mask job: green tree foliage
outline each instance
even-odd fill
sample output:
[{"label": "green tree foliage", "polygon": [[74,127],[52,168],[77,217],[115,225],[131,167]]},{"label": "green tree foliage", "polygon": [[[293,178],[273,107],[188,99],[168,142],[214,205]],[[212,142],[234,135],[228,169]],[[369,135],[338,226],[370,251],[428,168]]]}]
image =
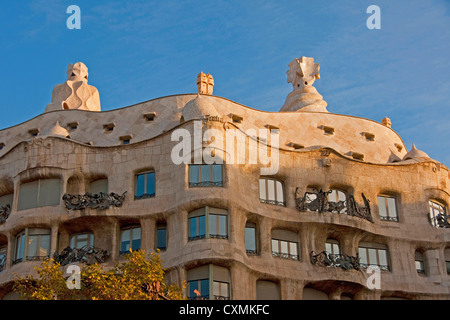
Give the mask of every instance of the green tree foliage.
[{"label": "green tree foliage", "polygon": [[64,268],[52,259],[44,260],[36,270],[39,277],[28,276],[15,278],[13,290],[20,293],[25,299],[38,300],[176,300],[183,299],[183,289],[175,285],[166,285],[164,278],[165,271],[162,267],[159,253],[146,254],[145,251],[140,250],[131,252],[124,257],[125,261],[108,270],[97,264],[81,266],[80,283],[80,289],[69,289],[67,285],[68,276],[64,274]]}]

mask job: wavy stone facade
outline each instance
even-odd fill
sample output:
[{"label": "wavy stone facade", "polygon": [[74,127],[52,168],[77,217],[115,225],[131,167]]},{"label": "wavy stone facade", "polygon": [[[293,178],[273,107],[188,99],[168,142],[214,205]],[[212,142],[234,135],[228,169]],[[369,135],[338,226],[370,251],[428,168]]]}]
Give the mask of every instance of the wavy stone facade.
[{"label": "wavy stone facade", "polygon": [[[187,280],[186,294],[193,299],[197,295],[212,299],[321,299],[375,299],[394,298],[417,299],[448,299],[450,295],[450,237],[447,213],[450,197],[448,168],[414,147],[409,153],[397,133],[388,125],[361,118],[302,108],[286,112],[266,112],[250,108],[226,99],[202,93],[199,85],[199,94],[180,94],[156,99],[125,108],[110,111],[63,109],[46,112],[24,123],[0,131],[0,205],[5,213],[0,220],[0,295],[7,299],[15,296],[11,292],[13,274],[29,274],[44,256],[56,256],[68,247],[85,248],[84,263],[99,250],[108,251],[97,261],[112,266],[127,249],[159,250],[170,281],[180,284]],[[185,129],[195,136],[195,126],[200,120],[202,136],[209,128],[224,136],[231,129],[243,134],[247,160],[260,147],[266,152],[276,152],[270,141],[249,135],[252,130],[271,128],[278,137],[278,171],[273,175],[261,175],[261,164],[226,162],[227,152],[215,144],[222,140],[203,141],[202,149],[211,148],[225,163],[216,167],[173,163],[172,152],[180,142],[171,137],[176,130]],[[368,265],[379,265],[379,287],[370,287]]]}]

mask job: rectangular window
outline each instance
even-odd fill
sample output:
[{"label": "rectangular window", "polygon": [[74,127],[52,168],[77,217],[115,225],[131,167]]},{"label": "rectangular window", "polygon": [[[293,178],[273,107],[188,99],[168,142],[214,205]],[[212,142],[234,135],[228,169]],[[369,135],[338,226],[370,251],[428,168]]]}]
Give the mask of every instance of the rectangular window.
[{"label": "rectangular window", "polygon": [[221,238],[223,239],[227,238],[227,215],[209,214],[209,236],[212,238]]},{"label": "rectangular window", "polygon": [[19,190],[18,210],[20,211],[32,208],[47,206],[52,206],[59,205],[60,201],[60,194],[61,184],[60,179],[41,179],[26,183],[20,185]]},{"label": "rectangular window", "polygon": [[227,211],[222,209],[206,207],[194,211],[189,213],[188,220],[188,234],[189,232],[188,241],[206,238],[211,238],[228,239],[228,218]]},{"label": "rectangular window", "polygon": [[196,187],[223,186],[223,168],[222,164],[208,164],[198,165],[192,164],[194,165],[189,165],[189,187]]},{"label": "rectangular window", "polygon": [[273,204],[283,206],[285,206],[284,190],[282,181],[275,180],[270,178],[263,177],[259,179],[259,186],[260,202],[265,203]]},{"label": "rectangular window", "polygon": [[209,279],[200,279],[202,280],[198,280],[188,281],[188,298],[192,300],[193,299],[197,299],[201,300],[206,299],[206,300],[210,298],[209,291]]},{"label": "rectangular window", "polygon": [[429,216],[431,224],[435,227],[439,228],[444,227],[448,227],[450,223],[446,214],[446,210],[444,206],[439,203],[435,201],[431,201],[427,202],[429,203]]},{"label": "rectangular window", "polygon": [[299,260],[298,249],[298,245],[296,242],[286,241],[287,240],[272,239],[272,252],[273,256],[282,258],[286,259]]},{"label": "rectangular window", "polygon": [[246,252],[249,254],[257,254],[256,241],[256,225],[254,224],[250,224],[248,223],[245,228],[245,242]]},{"label": "rectangular window", "polygon": [[143,199],[148,198],[155,197],[155,171],[139,174],[136,176],[136,180],[135,199]]},{"label": "rectangular window", "polygon": [[27,260],[41,260],[49,256],[50,250],[50,244],[51,240],[50,235],[50,230],[46,229],[26,229],[18,234],[15,239],[15,254],[13,264],[17,263],[22,262],[24,258]]},{"label": "rectangular window", "polygon": [[166,224],[161,224],[157,225],[157,249],[162,250],[166,250],[167,246],[167,229]]},{"label": "rectangular window", "polygon": [[366,268],[371,265],[378,266],[381,270],[386,271],[390,270],[389,264],[388,251],[383,245],[378,245],[376,244],[372,245],[368,244],[358,247],[358,253],[360,260],[361,267]]},{"label": "rectangular window", "polygon": [[132,250],[139,250],[141,247],[141,228],[139,227],[132,227],[130,228],[122,229],[121,242],[121,246],[120,253],[125,253],[130,252],[130,248]]},{"label": "rectangular window", "polygon": [[380,220],[389,221],[394,221],[398,222],[399,221],[397,212],[396,203],[396,198],[391,196],[378,195],[378,204],[379,210]]},{"label": "rectangular window", "polygon": [[70,243],[70,247],[73,249],[80,249],[84,247],[93,247],[94,245],[94,235],[91,233],[80,233],[82,234],[78,234],[71,236]]}]

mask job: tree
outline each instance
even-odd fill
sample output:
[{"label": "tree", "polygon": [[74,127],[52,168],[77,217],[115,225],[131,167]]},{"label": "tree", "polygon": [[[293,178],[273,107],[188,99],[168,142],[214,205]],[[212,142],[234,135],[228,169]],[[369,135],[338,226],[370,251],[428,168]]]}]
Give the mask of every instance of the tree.
[{"label": "tree", "polygon": [[38,275],[38,279],[32,276],[16,277],[13,290],[22,294],[25,299],[38,300],[142,300],[178,300],[183,299],[183,290],[185,286],[167,285],[164,279],[165,271],[162,267],[159,253],[146,254],[143,250],[129,252],[124,256],[125,261],[108,270],[97,264],[85,265],[81,268],[79,289],[69,289],[71,281],[76,281],[69,277],[65,276],[62,266],[53,259],[48,259],[42,262],[40,266],[35,268]]}]

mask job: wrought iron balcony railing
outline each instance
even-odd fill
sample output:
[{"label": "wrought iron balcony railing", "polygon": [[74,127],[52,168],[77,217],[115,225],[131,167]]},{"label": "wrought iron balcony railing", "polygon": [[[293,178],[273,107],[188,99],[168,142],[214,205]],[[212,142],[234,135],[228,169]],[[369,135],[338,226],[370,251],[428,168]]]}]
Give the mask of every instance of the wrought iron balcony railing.
[{"label": "wrought iron balcony railing", "polygon": [[370,209],[369,200],[367,200],[363,193],[361,194],[364,201],[364,206],[359,205],[351,194],[344,192],[345,196],[345,200],[335,202],[328,200],[328,196],[332,191],[321,191],[306,192],[302,197],[298,193],[298,187],[295,193],[297,211],[314,211],[319,213],[328,212],[353,216],[365,219],[371,222],[373,222]]},{"label": "wrought iron balcony railing", "polygon": [[75,248],[67,247],[60,252],[62,253],[55,252],[53,258],[57,262],[64,266],[71,263],[80,262],[85,263],[89,265],[96,263],[104,263],[108,259],[110,255],[107,250],[105,250],[91,246],[84,246],[81,248]]},{"label": "wrought iron balcony railing", "polygon": [[125,199],[126,191],[121,195],[114,193],[110,193],[108,194],[100,192],[99,194],[95,194],[87,193],[83,195],[64,194],[62,198],[65,204],[65,207],[69,210],[82,210],[87,208],[103,210],[107,209],[112,206],[117,207],[121,207]]},{"label": "wrought iron balcony railing", "polygon": [[11,212],[11,207],[8,203],[7,205],[0,207],[0,224],[1,224],[5,223],[9,216]]},{"label": "wrought iron balcony railing", "polygon": [[327,267],[338,267],[347,270],[353,269],[360,270],[361,266],[358,255],[355,257],[343,254],[332,254],[326,251],[322,251],[321,253],[317,254],[313,251],[311,251],[310,256],[310,260],[313,265]]}]

